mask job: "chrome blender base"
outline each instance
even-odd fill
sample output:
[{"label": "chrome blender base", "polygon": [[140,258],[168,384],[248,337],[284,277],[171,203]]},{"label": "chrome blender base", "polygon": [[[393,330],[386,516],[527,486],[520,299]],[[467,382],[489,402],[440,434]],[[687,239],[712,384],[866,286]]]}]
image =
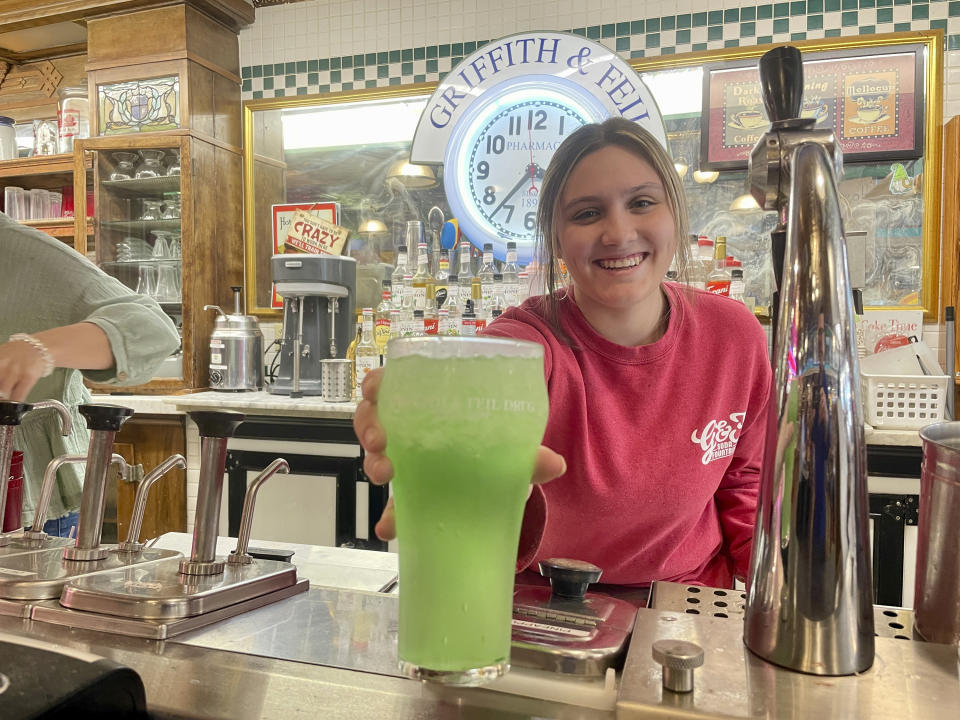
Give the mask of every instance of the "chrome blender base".
[{"label": "chrome blender base", "polygon": [[54,548],[63,548],[74,543],[76,539],[50,536],[42,540],[35,540],[27,538],[22,534],[11,535],[7,534],[5,543],[0,546],[0,559],[16,555],[21,555]]},{"label": "chrome blender base", "polygon": [[56,600],[34,605],[30,616],[33,621],[155,640],[165,640],[256,609],[305,592],[309,589],[309,580],[301,579],[294,584],[215,610],[190,617],[163,620],[125,617],[75,610],[61,606]]},{"label": "chrome blender base", "polygon": [[482,686],[506,674],[510,668],[510,664],[506,662],[462,671],[451,671],[433,670],[400,660],[399,665],[400,671],[404,676],[430,683],[463,687]]}]

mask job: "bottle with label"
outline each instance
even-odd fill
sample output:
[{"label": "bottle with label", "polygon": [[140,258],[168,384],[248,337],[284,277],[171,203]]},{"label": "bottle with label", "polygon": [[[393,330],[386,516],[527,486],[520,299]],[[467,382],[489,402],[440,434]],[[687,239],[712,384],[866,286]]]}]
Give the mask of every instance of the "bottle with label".
[{"label": "bottle with label", "polygon": [[[394,307],[389,310],[390,324],[390,339],[401,337],[402,324],[401,319],[401,310],[395,307]],[[386,355],[384,355],[384,364],[386,359]]]},{"label": "bottle with label", "polygon": [[732,277],[726,266],[726,238],[723,236],[718,236],[716,240],[714,255],[714,269],[708,274],[706,282],[706,290],[711,293],[725,296],[729,296]]},{"label": "bottle with label", "polygon": [[711,272],[713,265],[713,243],[705,236],[698,237],[698,254],[692,259],[689,274],[691,286],[697,289],[706,290],[706,285],[707,275]]},{"label": "bottle with label", "polygon": [[351,376],[352,386],[355,390],[357,386],[356,377],[356,365],[355,361],[356,355],[356,348],[360,341],[362,333],[362,312],[357,312],[355,323],[355,333],[353,339],[348,346],[345,355],[345,359],[351,361]]},{"label": "bottle with label", "polygon": [[472,285],[474,279],[471,274],[464,275],[462,272],[458,276],[458,284],[459,288],[458,297],[458,310],[461,314],[466,308],[466,302],[472,298]]},{"label": "bottle with label", "polygon": [[440,309],[446,306],[449,295],[450,262],[448,249],[442,248],[440,251],[436,272],[434,276],[434,295],[436,308]]},{"label": "bottle with label", "polygon": [[743,271],[741,267],[734,267],[730,270],[731,276],[730,293],[730,297],[746,304],[745,295],[745,283],[743,277]]},{"label": "bottle with label", "polygon": [[[478,318],[481,316],[485,308],[483,300],[483,285],[480,277],[473,277],[471,285],[471,293],[470,298],[472,302],[472,308]],[[492,285],[492,274],[491,279],[490,285]]]},{"label": "bottle with label", "polygon": [[429,270],[429,257],[427,243],[419,243],[418,248],[417,270],[412,279],[412,284],[414,305],[414,309],[424,310],[426,306],[426,301],[427,283],[433,280]]},{"label": "bottle with label", "polygon": [[481,282],[483,306],[485,309],[493,293],[493,276],[496,271],[493,254],[493,247],[492,243],[485,243],[483,247],[483,258],[481,267],[478,274]]},{"label": "bottle with label", "polygon": [[370,308],[363,308],[362,312],[361,333],[360,340],[356,346],[355,355],[356,399],[362,399],[361,387],[363,380],[370,371],[378,367],[380,363],[380,353],[374,338],[374,310]]},{"label": "bottle with label", "polygon": [[492,318],[494,312],[499,311],[496,316],[499,316],[508,306],[504,296],[504,282],[502,273],[494,273],[493,280],[493,293],[491,294],[490,303],[488,310],[488,314]]},{"label": "bottle with label", "polygon": [[[407,247],[405,244],[399,246],[397,251],[396,264],[391,274],[391,283],[397,294],[399,299],[402,295],[401,289],[403,285],[403,280],[404,274],[408,272]],[[401,303],[397,302],[398,306]]]},{"label": "bottle with label", "polygon": [[529,272],[525,269],[523,269],[518,272],[518,298],[517,305],[521,305],[530,295],[530,281]]},{"label": "bottle with label", "polygon": [[425,336],[426,332],[425,330],[424,315],[423,310],[416,309],[413,313],[412,336]]},{"label": "bottle with label", "polygon": [[414,299],[412,275],[408,272],[403,275],[401,295],[399,303],[394,300],[394,306],[399,306],[402,311],[412,313],[414,306]]},{"label": "bottle with label", "polygon": [[391,336],[390,316],[390,312],[393,306],[392,301],[392,281],[384,279],[382,283],[381,301],[376,310],[375,317],[374,336],[379,352],[382,356],[386,354],[386,345]]},{"label": "bottle with label", "polygon": [[501,270],[503,281],[503,294],[505,303],[505,307],[516,306],[520,304],[519,297],[520,293],[519,282],[519,270],[516,263],[517,257],[516,242],[511,241],[507,242],[506,261]]},{"label": "bottle with label", "polygon": [[437,334],[441,336],[448,336],[453,334],[451,324],[452,326],[452,320],[451,320],[449,311],[446,307],[438,309],[438,330]]},{"label": "bottle with label", "polygon": [[461,278],[461,282],[465,278],[468,282],[472,277],[472,254],[471,250],[472,246],[469,242],[464,239],[460,242],[459,257],[459,270],[457,274]]},{"label": "bottle with label", "polygon": [[423,315],[424,321],[424,332],[428,335],[437,335],[439,318],[435,298],[435,286],[432,279],[426,285],[427,290],[426,301]]},{"label": "bottle with label", "polygon": [[459,335],[466,337],[474,336],[477,334],[476,317],[472,300],[467,300],[461,318],[460,331]]},{"label": "bottle with label", "polygon": [[60,153],[72,153],[75,140],[89,137],[89,105],[87,88],[82,86],[76,87],[65,87],[60,90],[60,100],[58,112],[59,149]]}]

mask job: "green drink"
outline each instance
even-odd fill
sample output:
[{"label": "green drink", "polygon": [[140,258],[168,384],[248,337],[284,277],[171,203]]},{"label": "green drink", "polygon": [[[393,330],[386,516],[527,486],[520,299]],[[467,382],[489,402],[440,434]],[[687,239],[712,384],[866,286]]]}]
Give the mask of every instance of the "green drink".
[{"label": "green drink", "polygon": [[401,669],[410,676],[449,684],[470,685],[492,680],[509,670],[513,585],[520,526],[535,458],[546,425],[548,405],[543,373],[542,346],[533,343],[486,338],[407,338],[390,341],[389,361],[379,393],[378,412],[388,438],[387,454],[395,467],[393,486],[399,547],[399,654]]}]

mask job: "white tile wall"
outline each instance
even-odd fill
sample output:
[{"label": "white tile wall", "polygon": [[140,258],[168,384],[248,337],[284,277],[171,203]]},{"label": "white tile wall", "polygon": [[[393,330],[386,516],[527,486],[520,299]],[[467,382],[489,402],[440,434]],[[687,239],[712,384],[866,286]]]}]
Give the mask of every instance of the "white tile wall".
[{"label": "white tile wall", "polygon": [[[309,0],[257,9],[255,23],[240,33],[241,66],[292,62],[302,60],[491,39],[526,30],[559,30],[722,9],[757,7],[757,0],[605,0],[528,0],[522,4],[509,0]],[[865,8],[859,10],[858,26],[842,26],[842,12],[823,12],[823,30],[806,29],[806,16],[789,17],[789,32],[806,32],[809,38],[823,37],[826,30],[839,28],[843,36],[859,34],[859,26],[876,25],[877,9]],[[947,36],[960,34],[960,17],[949,17],[950,1],[931,0],[928,20],[912,20],[912,5],[893,5],[893,23],[911,23],[912,29],[928,29],[930,20],[947,20]],[[960,85],[955,72],[945,80],[945,119],[960,114]],[[692,29],[691,42],[708,42],[708,48],[724,47],[724,41],[738,38],[738,24],[725,24],[722,40],[707,41],[705,29]],[[756,36],[773,35],[773,20],[756,20]],[[960,68],[956,57],[960,51],[947,52],[948,67]],[[666,31],[660,47],[673,46],[673,32]],[[877,32],[893,31],[892,23],[880,23]],[[774,37],[777,41],[789,39],[789,33]],[[614,37],[602,41],[614,48]],[[633,49],[643,46],[634,36]]]}]

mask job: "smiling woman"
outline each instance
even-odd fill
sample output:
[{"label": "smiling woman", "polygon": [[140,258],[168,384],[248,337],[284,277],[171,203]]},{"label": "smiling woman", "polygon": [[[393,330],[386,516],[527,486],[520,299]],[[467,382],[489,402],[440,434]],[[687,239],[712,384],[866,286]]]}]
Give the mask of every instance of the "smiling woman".
[{"label": "smiling woman", "polygon": [[[538,342],[544,349],[544,368],[550,401],[548,422],[533,478],[538,479],[526,503],[517,562],[518,572],[555,557],[583,559],[603,569],[603,583],[641,587],[659,579],[727,587],[748,572],[771,372],[763,329],[742,303],[662,280],[675,256],[682,267],[685,259],[686,204],[672,161],[656,138],[632,122],[613,119],[582,127],[567,138],[555,153],[540,185],[539,239],[547,269],[547,292],[503,313],[484,334]],[[363,467],[373,482],[384,483],[393,475],[385,438],[376,420],[377,370],[365,385],[365,398],[354,421],[367,453]],[[737,372],[717,372],[729,360],[730,337],[738,338]],[[392,535],[389,511],[377,532]],[[561,283],[560,262],[564,262],[570,278]]]}]

